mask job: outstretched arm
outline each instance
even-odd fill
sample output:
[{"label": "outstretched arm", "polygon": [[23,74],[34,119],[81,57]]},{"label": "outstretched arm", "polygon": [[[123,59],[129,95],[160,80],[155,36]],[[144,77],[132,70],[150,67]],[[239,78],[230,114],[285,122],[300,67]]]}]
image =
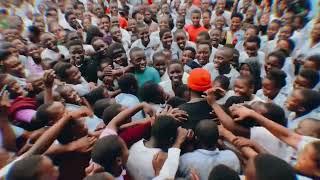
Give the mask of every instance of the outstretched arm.
[{"label": "outstretched arm", "polygon": [[284,142],[296,149],[298,148],[298,145],[302,138],[302,136],[292,131],[287,128],[280,125],[257,113],[254,111],[243,106],[235,106],[230,109],[239,117],[235,119],[237,120],[241,120],[247,117],[250,117],[255,119],[260,125],[264,127],[268,130],[275,136]]}]

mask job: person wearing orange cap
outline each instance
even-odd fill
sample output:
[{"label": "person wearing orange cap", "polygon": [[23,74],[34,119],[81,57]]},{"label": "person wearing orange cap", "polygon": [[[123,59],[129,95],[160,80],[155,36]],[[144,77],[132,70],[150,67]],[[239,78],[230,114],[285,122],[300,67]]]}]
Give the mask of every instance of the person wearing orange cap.
[{"label": "person wearing orange cap", "polygon": [[182,127],[190,129],[194,129],[198,122],[202,120],[209,119],[213,119],[215,116],[210,112],[212,112],[212,108],[208,105],[206,101],[202,96],[204,93],[206,91],[212,87],[212,82],[210,74],[207,70],[200,68],[195,68],[190,72],[187,84],[188,87],[190,92],[190,101],[186,103],[179,106],[178,108],[188,113],[188,119],[182,126]]}]

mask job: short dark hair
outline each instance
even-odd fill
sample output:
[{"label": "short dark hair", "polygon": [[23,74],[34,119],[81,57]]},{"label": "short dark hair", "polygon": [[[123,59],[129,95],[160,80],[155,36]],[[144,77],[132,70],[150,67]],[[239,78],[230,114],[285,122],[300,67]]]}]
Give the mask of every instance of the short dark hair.
[{"label": "short dark hair", "polygon": [[49,7],[46,11],[45,15],[47,16],[52,15],[48,13],[51,11],[56,11],[57,13],[57,9],[52,7]]},{"label": "short dark hair", "polygon": [[275,86],[279,89],[280,89],[286,85],[286,78],[287,76],[285,72],[279,69],[275,68],[274,68],[270,70],[268,74],[266,74],[266,78],[274,82]]},{"label": "short dark hair", "polygon": [[103,120],[105,125],[108,125],[109,122],[121,112],[122,105],[121,105],[117,103],[109,105],[106,109],[104,109],[102,116],[102,120]]},{"label": "short dark hair", "polygon": [[[178,125],[176,121],[173,117],[164,115],[161,115],[157,117],[157,119],[152,127],[151,132],[151,136],[154,137],[160,146],[170,146],[176,138]],[[163,149],[169,147],[157,147]]]},{"label": "short dark hair", "polygon": [[196,126],[195,131],[195,135],[198,141],[202,144],[208,148],[211,148],[216,146],[219,137],[219,133],[217,124],[212,120],[201,120]]},{"label": "short dark hair", "polygon": [[320,54],[316,54],[314,55],[308,56],[306,59],[306,61],[310,61],[316,64],[317,68],[320,69]]},{"label": "short dark hair", "polygon": [[78,46],[76,45],[83,47],[83,42],[80,40],[72,40],[68,42],[67,41],[67,46],[69,50],[71,46]]},{"label": "short dark hair", "polygon": [[58,62],[58,63],[54,65],[53,69],[54,69],[56,74],[59,79],[63,81],[67,78],[67,74],[66,71],[72,67],[72,64],[64,62]]},{"label": "short dark hair", "polygon": [[195,9],[191,11],[191,15],[194,14],[200,14],[201,16],[201,11],[197,9]]},{"label": "short dark hair", "polygon": [[171,30],[167,28],[163,29],[161,29],[159,33],[160,40],[163,38],[164,34],[169,32],[170,34],[171,32]]},{"label": "short dark hair", "polygon": [[0,61],[2,61],[6,60],[12,55],[10,51],[7,49],[0,49]]},{"label": "short dark hair", "polygon": [[286,59],[286,56],[284,52],[279,50],[278,51],[274,51],[268,54],[267,58],[272,57],[270,56],[275,57],[278,59],[281,66],[282,67],[283,67]]},{"label": "short dark hair", "polygon": [[250,43],[254,42],[252,43],[257,43],[259,49],[260,47],[260,45],[261,41],[259,37],[257,36],[249,36],[244,43],[244,45],[247,43],[252,42]]},{"label": "short dark hair", "polygon": [[216,81],[220,82],[223,89],[227,90],[229,88],[230,82],[229,78],[223,75],[220,75],[216,77],[214,81],[216,82]]},{"label": "short dark hair", "polygon": [[[258,154],[258,155],[254,157],[254,163],[256,171],[257,179],[262,180],[268,180],[272,179],[273,180],[284,180],[282,179],[291,180],[296,180],[296,177],[295,172],[292,166],[291,166],[283,160],[275,156],[268,154]],[[274,167],[272,168],[265,168],[267,167]]]},{"label": "short dark hair", "polygon": [[157,84],[153,82],[149,81],[150,82],[147,82],[141,87],[139,91],[139,95],[142,101],[148,102],[149,103],[151,102],[157,104],[162,104],[164,103],[164,99],[160,91],[160,86]]},{"label": "short dark hair", "polygon": [[254,29],[256,32],[257,37],[259,34],[259,28],[255,25],[249,24],[246,28],[246,30],[250,29]]},{"label": "short dark hair", "polygon": [[48,109],[52,106],[54,102],[48,102],[50,103],[46,103],[41,105],[37,108],[37,111],[35,117],[36,117],[34,122],[33,120],[33,122],[34,126],[38,128],[34,128],[37,129],[43,127],[49,122],[50,119],[51,121],[52,115],[49,111]]},{"label": "short dark hair", "polygon": [[301,103],[301,107],[302,106],[307,110],[305,111],[309,112],[316,108],[320,106],[320,93],[316,91],[309,89],[298,89],[296,90],[300,91],[301,95],[304,97]]},{"label": "short dark hair", "polygon": [[240,178],[237,172],[225,165],[221,164],[212,169],[209,175],[208,180],[240,180]]},{"label": "short dark hair", "polygon": [[193,56],[192,58],[194,59],[196,54],[196,50],[192,47],[190,46],[188,46],[184,48],[184,51],[187,50],[192,52]]},{"label": "short dark hair", "polygon": [[210,10],[206,10],[202,12],[202,14],[206,13],[210,14],[209,15],[210,18],[212,16],[212,12]]},{"label": "short dark hair", "polygon": [[12,167],[10,168],[8,173],[5,179],[10,180],[16,180],[33,179],[35,180],[39,178],[39,166],[43,158],[41,155],[32,155],[27,157],[26,157],[14,163]]},{"label": "short dark hair", "polygon": [[243,15],[240,13],[234,13],[231,15],[231,19],[236,18],[240,18],[241,22],[243,19]]},{"label": "short dark hair", "polygon": [[171,98],[167,101],[167,104],[173,107],[174,108],[175,108],[183,104],[187,103],[188,102],[184,99],[180,97],[176,96],[175,96]]},{"label": "short dark hair", "polygon": [[267,112],[264,114],[262,115],[269,119],[285,127],[286,127],[287,123],[287,121],[284,110],[278,105],[273,103],[264,103],[264,107],[266,108]]},{"label": "short dark hair", "polygon": [[165,56],[163,52],[164,51],[157,51],[159,52],[155,52],[152,57],[153,63],[156,61],[154,60],[161,56]]},{"label": "short dark hair", "polygon": [[133,47],[130,51],[129,54],[131,60],[131,58],[133,53],[140,51],[144,51],[143,52],[145,51],[141,48],[137,47]]},{"label": "short dark hair", "polygon": [[67,11],[66,13],[65,11],[65,20],[68,22],[69,15],[70,16],[75,14],[71,11]]},{"label": "short dark hair", "polygon": [[93,148],[91,154],[92,161],[100,165],[104,168],[104,170],[111,173],[112,171],[112,166],[117,157],[121,157],[122,153],[122,142],[121,144],[120,139],[121,138],[116,135],[109,135],[97,140]]},{"label": "short dark hair", "polygon": [[123,75],[118,79],[119,90],[120,89],[122,93],[136,94],[136,93],[138,90],[138,83],[134,75],[130,73],[127,73]]},{"label": "short dark hair", "polygon": [[310,88],[314,88],[319,82],[319,74],[318,72],[311,69],[301,69],[301,72],[300,70],[299,75],[305,78],[306,80],[307,78],[311,86]]},{"label": "short dark hair", "polygon": [[94,103],[93,108],[94,113],[98,118],[103,119],[102,116],[104,110],[108,107],[114,103],[110,98],[106,98],[98,100]]}]

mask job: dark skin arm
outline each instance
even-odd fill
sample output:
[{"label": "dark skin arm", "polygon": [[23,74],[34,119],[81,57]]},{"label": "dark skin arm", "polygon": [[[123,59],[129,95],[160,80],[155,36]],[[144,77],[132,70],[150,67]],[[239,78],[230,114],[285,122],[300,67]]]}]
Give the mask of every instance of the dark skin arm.
[{"label": "dark skin arm", "polygon": [[52,89],[55,78],[55,72],[52,70],[46,70],[44,74],[43,80],[44,86],[45,84],[44,97],[44,102],[47,103],[53,101],[53,94]]}]

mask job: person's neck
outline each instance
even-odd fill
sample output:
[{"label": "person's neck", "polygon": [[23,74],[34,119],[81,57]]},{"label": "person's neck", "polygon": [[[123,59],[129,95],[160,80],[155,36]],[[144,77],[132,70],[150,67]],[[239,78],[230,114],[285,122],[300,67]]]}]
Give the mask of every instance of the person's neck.
[{"label": "person's neck", "polygon": [[219,68],[218,71],[220,75],[226,74],[230,73],[231,69],[231,66],[228,64],[229,65],[225,65]]},{"label": "person's neck", "polygon": [[191,91],[190,94],[190,101],[188,102],[195,102],[203,100],[205,98],[203,98],[197,94]]},{"label": "person's neck", "polygon": [[212,151],[216,150],[216,146],[209,146],[201,143],[197,146],[199,146],[199,149],[204,149],[205,150]]},{"label": "person's neck", "polygon": [[156,148],[157,147],[157,143],[154,137],[152,135],[149,140],[145,142],[144,143],[145,147],[152,148]]},{"label": "person's neck", "polygon": [[142,38],[141,41],[143,45],[143,46],[147,47],[150,42],[150,40],[147,42],[142,41]]},{"label": "person's neck", "polygon": [[172,88],[174,92],[175,92],[175,91],[179,86],[183,84],[182,80],[181,82],[177,83],[178,82],[174,83],[172,81]]},{"label": "person's neck", "polygon": [[215,44],[212,44],[212,47],[217,48],[219,47],[219,43]]}]

